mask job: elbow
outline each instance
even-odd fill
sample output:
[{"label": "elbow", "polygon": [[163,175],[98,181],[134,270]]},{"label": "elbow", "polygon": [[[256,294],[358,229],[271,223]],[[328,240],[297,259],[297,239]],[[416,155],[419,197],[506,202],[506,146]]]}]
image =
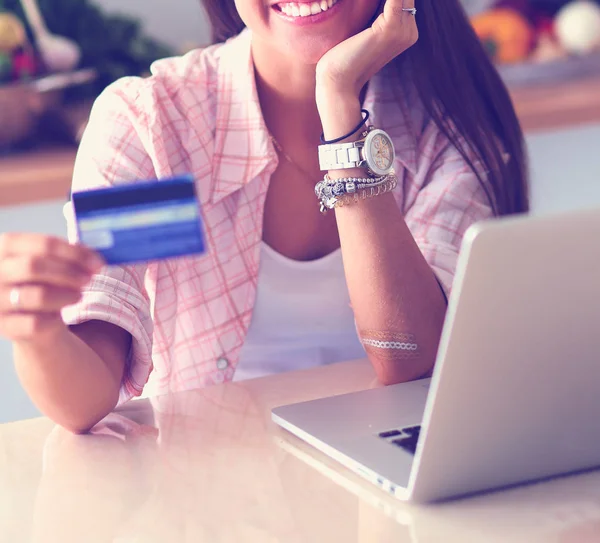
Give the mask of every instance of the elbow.
[{"label": "elbow", "polygon": [[374,368],[376,375],[378,381],[385,386],[407,382],[425,378],[431,376],[433,370],[435,359],[425,359],[405,360],[370,356],[369,359]]},{"label": "elbow", "polygon": [[88,427],[76,426],[73,425],[69,426],[64,426],[64,429],[73,434],[74,435],[84,435],[90,432],[90,431],[95,425],[95,424]]},{"label": "elbow", "polygon": [[72,419],[60,421],[54,421],[69,432],[75,435],[83,435],[87,434],[100,422],[107,416],[110,414],[111,410],[109,410],[100,414],[95,414],[91,416],[79,419]]},{"label": "elbow", "polygon": [[87,410],[81,410],[76,414],[70,411],[68,414],[64,413],[60,416],[52,417],[57,424],[69,432],[75,435],[81,435],[88,434],[91,430],[114,410],[118,402],[118,391],[116,395],[111,395],[111,398],[107,401],[95,406],[89,406]]}]

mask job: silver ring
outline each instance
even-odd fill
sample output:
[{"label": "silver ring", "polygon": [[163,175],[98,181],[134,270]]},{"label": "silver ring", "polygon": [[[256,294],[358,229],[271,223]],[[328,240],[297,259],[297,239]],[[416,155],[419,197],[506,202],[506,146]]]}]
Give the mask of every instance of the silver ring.
[{"label": "silver ring", "polygon": [[416,8],[402,8],[402,11],[405,12],[409,13],[413,16],[416,16],[417,10]]},{"label": "silver ring", "polygon": [[10,292],[9,298],[10,304],[13,310],[17,311],[20,309],[21,305],[21,295],[20,290],[18,287],[14,287]]}]

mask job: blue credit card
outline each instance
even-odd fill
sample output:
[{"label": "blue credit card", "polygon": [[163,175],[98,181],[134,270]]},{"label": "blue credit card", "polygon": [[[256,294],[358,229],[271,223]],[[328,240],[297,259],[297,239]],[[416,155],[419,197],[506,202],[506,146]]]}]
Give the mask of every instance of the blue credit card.
[{"label": "blue credit card", "polygon": [[109,265],[159,260],[204,253],[205,245],[199,205],[194,182],[191,175],[157,181],[147,181],[113,187],[73,193],[72,199],[80,242],[100,253]]}]

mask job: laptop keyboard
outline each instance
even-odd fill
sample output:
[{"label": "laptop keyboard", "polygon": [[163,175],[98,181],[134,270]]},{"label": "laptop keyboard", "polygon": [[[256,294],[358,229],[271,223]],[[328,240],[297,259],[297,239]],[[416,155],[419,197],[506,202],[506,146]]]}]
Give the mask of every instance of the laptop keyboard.
[{"label": "laptop keyboard", "polygon": [[420,425],[416,425],[408,427],[380,432],[377,436],[393,445],[401,448],[410,454],[415,455],[417,444],[419,438],[421,427]]}]

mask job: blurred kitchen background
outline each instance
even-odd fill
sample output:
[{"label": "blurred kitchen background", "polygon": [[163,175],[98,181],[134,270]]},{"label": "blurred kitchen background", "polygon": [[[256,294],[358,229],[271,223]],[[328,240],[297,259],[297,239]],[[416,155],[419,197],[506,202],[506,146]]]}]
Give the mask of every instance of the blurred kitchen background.
[{"label": "blurred kitchen background", "polygon": [[[0,0],[0,231],[33,231],[65,236],[62,206],[67,198],[77,142],[94,98],[108,83],[123,75],[144,74],[154,59],[204,45],[210,41],[209,30],[199,0]],[[600,0],[462,0],[476,30],[509,87],[526,134],[532,170],[532,212],[537,214],[600,205]],[[27,399],[14,374],[9,343],[0,338],[0,423],[35,416],[39,413]]]}]

